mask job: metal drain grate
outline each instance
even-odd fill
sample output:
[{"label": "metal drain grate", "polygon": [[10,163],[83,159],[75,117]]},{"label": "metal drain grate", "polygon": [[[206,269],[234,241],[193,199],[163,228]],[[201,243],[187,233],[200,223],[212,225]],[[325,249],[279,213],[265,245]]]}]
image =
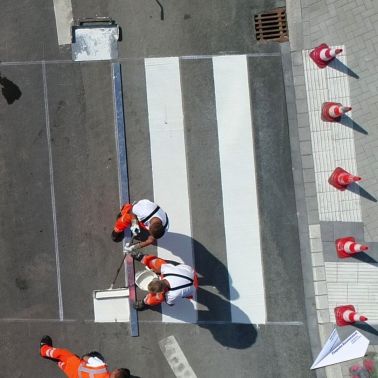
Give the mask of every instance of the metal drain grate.
[{"label": "metal drain grate", "polygon": [[288,41],[287,23],[286,16],[286,8],[277,8],[268,12],[260,14],[256,14],[254,17],[255,23],[256,38],[258,41],[267,40],[271,40],[275,41],[284,42]]}]

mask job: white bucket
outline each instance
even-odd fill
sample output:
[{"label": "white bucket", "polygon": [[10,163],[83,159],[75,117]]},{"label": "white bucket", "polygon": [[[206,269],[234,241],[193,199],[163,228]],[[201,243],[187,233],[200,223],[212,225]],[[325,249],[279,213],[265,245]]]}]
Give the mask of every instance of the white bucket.
[{"label": "white bucket", "polygon": [[157,274],[150,270],[145,269],[147,270],[138,271],[135,275],[135,283],[141,290],[148,291],[148,285],[153,279],[158,278]]}]

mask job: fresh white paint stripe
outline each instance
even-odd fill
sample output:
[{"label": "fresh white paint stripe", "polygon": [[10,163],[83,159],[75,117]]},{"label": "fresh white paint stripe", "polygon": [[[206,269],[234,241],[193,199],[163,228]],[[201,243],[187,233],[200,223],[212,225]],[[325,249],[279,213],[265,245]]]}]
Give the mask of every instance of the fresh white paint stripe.
[{"label": "fresh white paint stripe", "polygon": [[[358,176],[354,142],[354,131],[350,119],[346,118],[349,123],[350,128],[340,123],[330,123],[321,121],[321,107],[324,102],[339,102],[346,106],[351,106],[348,76],[330,66],[320,70],[309,56],[310,50],[303,50],[303,58],[305,79],[310,125],[312,146],[319,213],[319,220],[324,221],[361,221],[362,217],[359,194],[347,190],[343,192],[339,191],[328,184],[328,179],[334,169],[339,166]],[[336,46],[343,49],[343,53],[336,58],[347,66],[345,46]],[[348,117],[352,118],[352,112],[347,112]]]},{"label": "fresh white paint stripe", "polygon": [[249,323],[266,323],[266,314],[260,243],[260,233],[255,171],[253,138],[247,60],[245,55],[238,56],[222,56],[213,58],[213,64],[218,131],[221,175],[227,256],[227,264],[231,283],[239,293],[239,298],[231,300],[232,322]]},{"label": "fresh white paint stripe", "polygon": [[46,67],[44,63],[42,65],[42,70],[44,93],[45,114],[46,124],[46,134],[48,147],[49,165],[50,183],[50,187],[52,206],[53,227],[54,235],[54,244],[56,264],[57,278],[58,303],[59,307],[59,317],[62,321],[64,317],[63,312],[62,290],[61,283],[60,260],[57,226],[56,211],[55,195],[54,184],[54,176],[52,156],[52,152],[50,126],[49,116],[48,99],[47,81],[46,74]]},{"label": "fresh white paint stripe", "polygon": [[174,374],[178,378],[195,378],[197,377],[190,365],[174,336],[170,336],[158,342],[161,350],[164,355]]},{"label": "fresh white paint stripe", "polygon": [[56,23],[58,42],[59,45],[71,44],[71,26],[73,21],[73,17],[71,0],[53,0]]},{"label": "fresh white paint stripe", "polygon": [[[153,58],[145,60],[145,66],[151,152],[154,198],[157,203],[167,212],[170,220],[170,232],[181,234],[187,236],[178,242],[167,233],[164,237],[164,244],[167,248],[158,247],[158,255],[170,259],[180,259],[187,264],[193,266],[193,254],[192,247],[189,199],[184,132],[184,128],[180,78],[179,57],[170,58]],[[163,321],[180,322],[196,322],[197,314],[192,301],[184,300],[172,307],[163,305]]]}]

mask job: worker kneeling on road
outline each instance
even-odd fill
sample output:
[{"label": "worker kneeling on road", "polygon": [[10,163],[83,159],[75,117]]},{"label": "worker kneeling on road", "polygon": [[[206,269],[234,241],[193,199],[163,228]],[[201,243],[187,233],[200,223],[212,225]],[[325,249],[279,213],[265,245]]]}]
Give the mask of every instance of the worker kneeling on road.
[{"label": "worker kneeling on road", "polygon": [[145,265],[156,273],[160,274],[160,278],[152,280],[148,285],[148,293],[143,300],[137,300],[134,305],[134,309],[141,310],[148,306],[153,306],[158,305],[164,302],[170,305],[174,305],[175,302],[181,298],[192,299],[194,293],[198,286],[198,279],[197,274],[192,267],[184,264],[179,264],[175,265],[153,255],[145,255],[138,251],[132,251],[131,253],[132,257]]},{"label": "worker kneeling on road", "polygon": [[59,368],[64,372],[67,377],[72,378],[130,378],[130,370],[123,368],[117,369],[112,372],[109,372],[108,367],[104,361],[104,357],[98,352],[91,352],[85,355],[81,358],[66,349],[54,348],[51,337],[47,335],[42,338],[40,344],[40,353],[43,358],[49,359],[57,363]]},{"label": "worker kneeling on road", "polygon": [[124,237],[124,230],[129,227],[134,237],[141,233],[141,228],[147,230],[149,234],[148,238],[144,241],[128,247],[127,251],[130,252],[134,249],[138,248],[142,248],[154,243],[165,234],[169,227],[169,222],[167,214],[156,204],[146,199],[143,199],[133,204],[127,203],[123,205],[120,212],[117,217],[117,219],[112,232],[112,240],[116,242],[122,241]]}]

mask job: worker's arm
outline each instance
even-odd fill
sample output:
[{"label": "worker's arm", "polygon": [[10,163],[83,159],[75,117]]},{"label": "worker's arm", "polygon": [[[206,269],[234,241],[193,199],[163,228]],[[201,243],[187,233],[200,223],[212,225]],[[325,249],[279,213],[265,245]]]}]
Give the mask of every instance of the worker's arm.
[{"label": "worker's arm", "polygon": [[144,241],[140,241],[142,242],[137,243],[135,249],[141,249],[150,245],[156,243],[156,239],[151,235],[149,235],[147,239]]}]

